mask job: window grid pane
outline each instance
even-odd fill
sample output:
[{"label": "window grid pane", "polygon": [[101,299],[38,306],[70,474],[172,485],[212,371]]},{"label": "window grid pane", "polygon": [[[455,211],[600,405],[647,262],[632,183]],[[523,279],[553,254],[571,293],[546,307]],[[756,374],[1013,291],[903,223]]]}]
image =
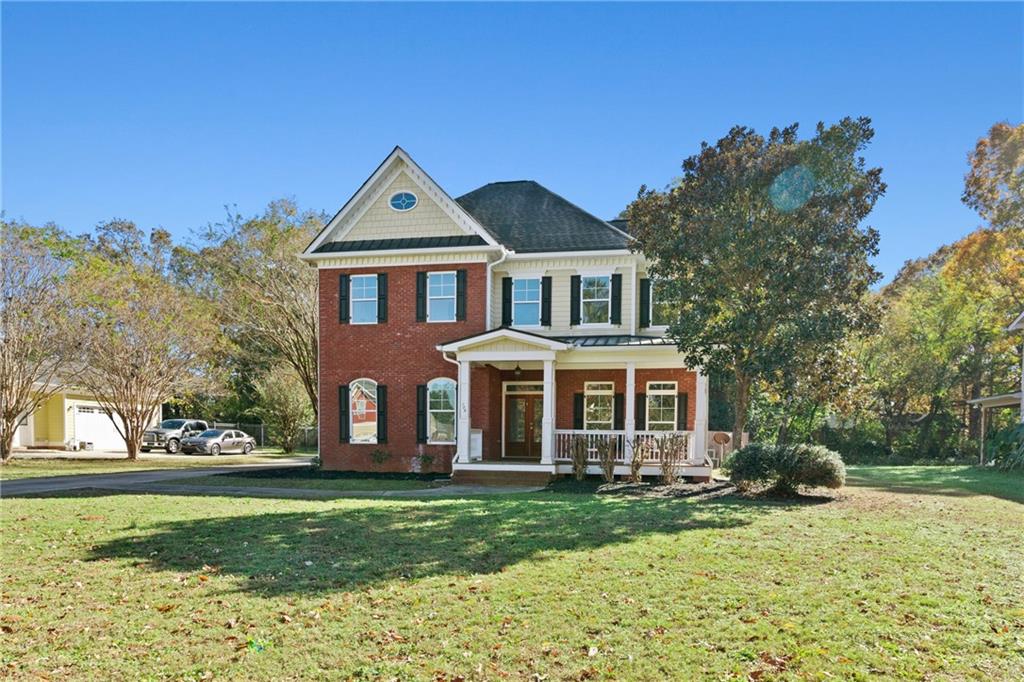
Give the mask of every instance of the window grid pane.
[{"label": "window grid pane", "polygon": [[610,322],[610,277],[605,276],[597,277],[582,277],[581,282],[581,324],[606,324]]},{"label": "window grid pane", "polygon": [[354,443],[377,443],[377,384],[371,380],[360,379],[350,383],[350,441]]},{"label": "window grid pane", "polygon": [[360,275],[351,277],[350,284],[350,319],[353,324],[377,323],[377,275]]},{"label": "window grid pane", "polygon": [[440,379],[428,383],[428,442],[435,443],[450,443],[455,441],[455,423],[456,381],[445,379]]},{"label": "window grid pane", "polygon": [[428,302],[428,321],[455,321],[456,295],[456,275],[453,271],[444,273],[429,273],[427,290]]}]

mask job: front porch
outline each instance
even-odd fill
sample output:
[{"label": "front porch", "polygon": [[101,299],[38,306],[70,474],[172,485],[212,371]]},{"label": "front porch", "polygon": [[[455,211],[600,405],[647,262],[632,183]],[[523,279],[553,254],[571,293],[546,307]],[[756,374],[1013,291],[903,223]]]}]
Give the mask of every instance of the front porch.
[{"label": "front porch", "polygon": [[663,345],[579,347],[573,343],[502,328],[469,339],[438,346],[448,360],[458,365],[456,453],[452,463],[453,477],[480,482],[483,477],[495,482],[503,475],[518,482],[529,477],[537,482],[573,472],[573,452],[586,457],[588,474],[601,474],[601,454],[613,458],[616,477],[630,476],[634,457],[644,457],[640,475],[654,476],[662,473],[660,445],[666,437],[675,437],[673,465],[680,476],[701,479],[710,478],[712,468],[707,456],[707,378],[683,366],[675,348]]}]

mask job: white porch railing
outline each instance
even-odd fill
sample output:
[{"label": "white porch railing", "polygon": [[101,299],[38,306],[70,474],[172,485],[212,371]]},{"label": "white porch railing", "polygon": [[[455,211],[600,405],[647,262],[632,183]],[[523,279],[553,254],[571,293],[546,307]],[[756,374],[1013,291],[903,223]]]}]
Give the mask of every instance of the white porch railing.
[{"label": "white porch railing", "polygon": [[598,462],[597,448],[599,443],[610,440],[615,449],[615,462],[622,464],[632,461],[633,447],[645,447],[647,459],[653,464],[660,461],[660,439],[674,435],[684,437],[687,455],[685,461],[692,462],[699,459],[694,451],[695,440],[692,431],[636,431],[631,442],[626,441],[626,431],[599,431],[556,429],[554,456],[556,462],[572,462],[572,444],[577,437],[583,438],[587,445],[588,462]]},{"label": "white porch railing", "polygon": [[572,445],[577,437],[583,438],[587,445],[588,461],[599,462],[597,451],[599,443],[608,442],[615,448],[615,462],[626,463],[625,431],[600,431],[555,429],[555,444],[554,457],[555,461],[572,461]]}]

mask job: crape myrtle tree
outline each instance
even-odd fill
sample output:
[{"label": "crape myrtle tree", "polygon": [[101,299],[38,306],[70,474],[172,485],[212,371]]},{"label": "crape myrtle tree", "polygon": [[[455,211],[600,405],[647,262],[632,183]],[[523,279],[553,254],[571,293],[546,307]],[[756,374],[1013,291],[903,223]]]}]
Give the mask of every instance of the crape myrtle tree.
[{"label": "crape myrtle tree", "polygon": [[174,283],[168,271],[172,251],[169,233],[154,229],[148,237],[131,222],[117,220],[98,226],[84,262],[76,269],[73,296],[77,324],[81,335],[84,366],[78,381],[97,397],[125,441],[129,459],[136,459],[144,431],[157,414],[162,403],[176,394],[197,389],[209,381],[209,362],[219,342],[219,330],[212,309],[196,295]]},{"label": "crape myrtle tree", "polygon": [[874,134],[868,118],[846,118],[831,126],[819,123],[813,139],[799,140],[797,124],[771,131],[767,138],[746,127],[735,127],[714,145],[703,143],[699,152],[683,161],[683,175],[661,192],[644,186],[626,211],[630,231],[635,237],[634,249],[642,252],[648,260],[656,297],[676,302],[679,314],[667,329],[688,364],[710,370],[732,373],[734,411],[733,442],[739,443],[746,423],[752,387],[759,381],[775,383],[817,352],[827,352],[852,332],[869,328],[874,317],[866,301],[870,285],[880,277],[868,260],[877,253],[878,233],[861,225],[885,189],[879,168],[868,168],[860,155]]},{"label": "crape myrtle tree", "polygon": [[80,253],[81,242],[70,238],[55,226],[35,227],[24,223],[2,220],[0,224],[0,461],[6,462],[12,455],[13,438],[20,420],[33,413],[54,394],[64,388],[82,365],[77,361],[78,336],[71,323],[68,290],[68,273]]},{"label": "crape myrtle tree", "polygon": [[233,214],[224,224],[211,225],[200,234],[201,244],[193,249],[183,249],[175,265],[179,277],[212,303],[220,324],[231,343],[228,353],[235,357],[229,364],[247,366],[255,364],[266,366],[282,363],[293,370],[301,382],[315,417],[318,407],[317,341],[318,337],[317,270],[297,258],[324,225],[325,215],[310,211],[301,211],[288,199],[271,203],[262,215],[248,218]]}]

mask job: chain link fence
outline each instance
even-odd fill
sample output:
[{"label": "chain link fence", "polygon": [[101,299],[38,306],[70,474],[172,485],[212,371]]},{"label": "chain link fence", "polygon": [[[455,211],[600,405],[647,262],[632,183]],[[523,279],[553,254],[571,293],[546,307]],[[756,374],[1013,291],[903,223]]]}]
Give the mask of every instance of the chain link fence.
[{"label": "chain link fence", "polygon": [[[271,433],[264,424],[252,423],[241,423],[213,422],[211,427],[219,429],[235,429],[240,430],[253,437],[259,447],[274,445]],[[298,448],[316,448],[318,444],[317,435],[318,431],[316,426],[302,427],[298,444]]]}]

